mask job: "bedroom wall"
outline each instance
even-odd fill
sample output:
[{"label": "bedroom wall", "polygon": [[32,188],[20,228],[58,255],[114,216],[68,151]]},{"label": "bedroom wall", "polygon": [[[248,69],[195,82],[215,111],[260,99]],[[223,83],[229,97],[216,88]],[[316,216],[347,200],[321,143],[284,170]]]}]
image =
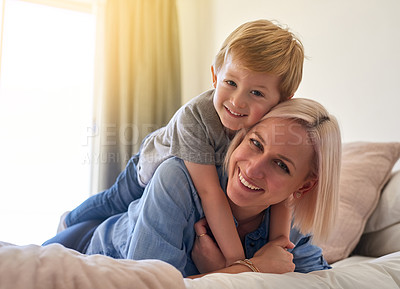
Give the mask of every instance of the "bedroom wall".
[{"label": "bedroom wall", "polygon": [[235,0],[178,0],[178,12],[180,16],[181,38],[183,94],[183,103],[199,93],[211,87],[210,66],[214,56],[225,37],[236,27],[246,21],[262,18],[274,19],[289,26],[302,40],[308,58],[305,62],[303,82],[295,96],[315,99],[323,104],[336,116],[341,124],[344,142],[357,141],[400,141],[400,93],[398,89],[400,78],[400,19],[398,15],[400,11],[400,2],[396,0],[339,0],[335,1],[321,0],[283,0],[279,1],[265,0],[249,0],[245,1]]}]

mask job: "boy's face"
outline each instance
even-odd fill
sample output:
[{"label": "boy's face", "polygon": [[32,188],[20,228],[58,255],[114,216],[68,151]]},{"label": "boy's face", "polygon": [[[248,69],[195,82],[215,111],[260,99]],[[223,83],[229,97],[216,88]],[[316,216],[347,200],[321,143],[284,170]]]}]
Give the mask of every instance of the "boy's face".
[{"label": "boy's face", "polygon": [[279,77],[268,73],[254,72],[247,69],[240,65],[240,62],[228,57],[226,61],[218,73],[215,74],[212,68],[215,91],[213,102],[216,110],[220,118],[223,125],[228,129],[236,131],[242,128],[246,128],[250,127],[256,123],[274,106],[280,101],[279,83],[280,81]]}]

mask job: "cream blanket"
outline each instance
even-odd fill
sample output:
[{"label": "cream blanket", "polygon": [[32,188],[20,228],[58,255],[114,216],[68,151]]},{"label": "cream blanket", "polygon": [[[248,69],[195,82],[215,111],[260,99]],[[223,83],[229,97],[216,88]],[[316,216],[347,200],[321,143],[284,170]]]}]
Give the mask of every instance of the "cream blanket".
[{"label": "cream blanket", "polygon": [[36,245],[20,246],[14,246],[0,241],[0,289],[28,289],[32,288],[43,289],[86,289],[90,288],[97,289],[113,289],[136,288],[147,289],[166,288],[181,289],[185,288],[181,273],[171,265],[158,260],[145,260],[141,261],[127,260],[116,260],[109,257],[98,255],[87,256],[65,248],[57,244],[41,247]]}]

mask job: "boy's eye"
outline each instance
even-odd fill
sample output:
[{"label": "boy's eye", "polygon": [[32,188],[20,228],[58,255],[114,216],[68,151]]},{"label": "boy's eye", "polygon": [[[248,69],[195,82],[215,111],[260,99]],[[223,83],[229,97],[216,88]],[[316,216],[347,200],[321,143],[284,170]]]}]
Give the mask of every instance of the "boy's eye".
[{"label": "boy's eye", "polygon": [[276,160],[276,163],[285,173],[290,174],[290,171],[288,167],[284,162],[280,160]]},{"label": "boy's eye", "polygon": [[257,140],[253,138],[251,138],[250,141],[250,143],[258,149],[262,151],[263,151],[263,145]]},{"label": "boy's eye", "polygon": [[237,86],[235,82],[230,80],[227,80],[226,82],[228,85],[236,87]]},{"label": "boy's eye", "polygon": [[254,90],[250,92],[256,96],[264,96],[262,92],[261,94],[261,92],[257,90]]}]

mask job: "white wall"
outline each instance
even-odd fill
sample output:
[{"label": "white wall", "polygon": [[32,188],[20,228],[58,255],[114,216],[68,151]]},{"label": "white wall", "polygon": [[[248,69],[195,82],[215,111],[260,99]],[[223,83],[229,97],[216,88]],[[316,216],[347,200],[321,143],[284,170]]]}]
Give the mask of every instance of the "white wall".
[{"label": "white wall", "polygon": [[305,61],[303,81],[296,95],[317,100],[327,107],[338,119],[341,124],[344,142],[357,141],[400,141],[400,93],[398,88],[400,81],[400,10],[400,0],[279,0],[216,0],[212,1],[178,0],[181,25],[183,83],[183,103],[200,92],[211,87],[211,80],[209,69],[215,54],[225,37],[236,27],[246,21],[262,18],[274,19],[289,26],[302,39],[308,59]]},{"label": "white wall", "polygon": [[184,103],[205,90],[212,88],[211,65],[216,52],[214,48],[216,30],[213,24],[213,11],[212,0],[177,0],[177,5],[180,28],[181,52],[181,68],[182,90],[182,103]]}]

